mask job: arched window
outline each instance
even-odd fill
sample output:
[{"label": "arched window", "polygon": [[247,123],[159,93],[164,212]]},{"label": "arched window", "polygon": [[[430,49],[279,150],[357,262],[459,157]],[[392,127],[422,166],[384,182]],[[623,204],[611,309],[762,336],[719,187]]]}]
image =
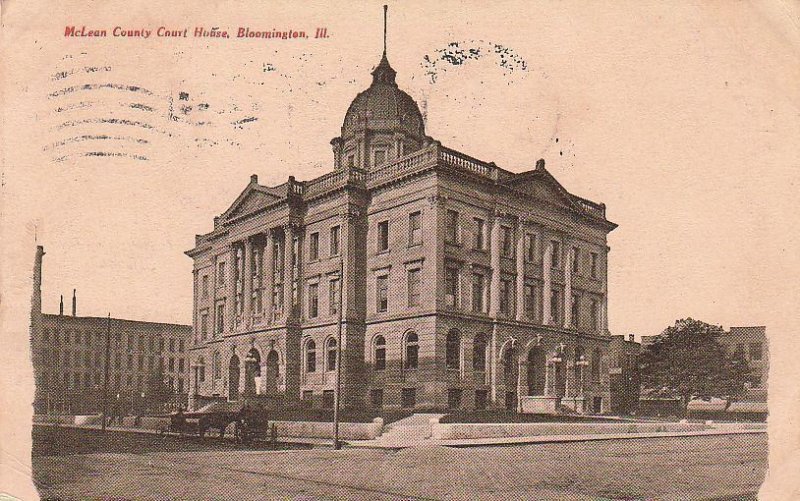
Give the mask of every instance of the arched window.
[{"label": "arched window", "polygon": [[306,353],[305,362],[306,372],[311,373],[316,371],[316,346],[314,340],[309,340],[306,345]]},{"label": "arched window", "polygon": [[[485,371],[486,365],[486,356],[487,344],[486,339],[481,333],[475,336],[473,343],[473,370],[478,371]],[[506,351],[510,353],[510,350]]]},{"label": "arched window", "polygon": [[221,379],[221,373],[222,375],[221,366],[221,357],[219,351],[215,351],[213,355],[213,361],[212,359],[213,367],[213,379]]},{"label": "arched window", "polygon": [[375,370],[384,370],[386,366],[386,345],[385,338],[379,335],[375,338],[374,343],[374,366]]},{"label": "arched window", "polygon": [[601,357],[602,359],[601,350],[597,348],[593,350],[591,362],[591,373],[593,381],[600,381],[601,365]]},{"label": "arched window", "polygon": [[407,334],[405,341],[404,354],[405,352],[404,367],[406,369],[417,369],[418,365],[418,353],[419,349],[418,342],[418,338],[417,333],[411,332]]},{"label": "arched window", "polygon": [[326,344],[327,365],[326,370],[331,371],[336,370],[336,364],[337,342],[335,338],[329,338]]},{"label": "arched window", "polygon": [[452,330],[448,332],[446,339],[446,365],[447,369],[459,369],[460,365],[460,336],[457,330]]}]

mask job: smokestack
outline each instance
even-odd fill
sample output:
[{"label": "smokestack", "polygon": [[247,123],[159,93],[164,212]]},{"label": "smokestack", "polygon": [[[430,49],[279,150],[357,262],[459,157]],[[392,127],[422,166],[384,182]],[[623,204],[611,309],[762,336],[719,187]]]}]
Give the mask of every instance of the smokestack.
[{"label": "smokestack", "polygon": [[60,295],[60,302],[59,315],[63,316],[64,312],[64,306],[63,295]]},{"label": "smokestack", "polygon": [[76,317],[77,308],[76,299],[76,289],[73,289],[72,306],[72,317]]},{"label": "smokestack", "polygon": [[629,334],[629,341],[631,342],[635,342],[634,334]]},{"label": "smokestack", "polygon": [[43,257],[45,253],[42,246],[37,246],[33,272],[33,289],[31,305],[31,320],[30,333],[32,340],[34,337],[38,338],[41,331],[42,321],[42,294],[41,290],[42,284],[42,271]]}]

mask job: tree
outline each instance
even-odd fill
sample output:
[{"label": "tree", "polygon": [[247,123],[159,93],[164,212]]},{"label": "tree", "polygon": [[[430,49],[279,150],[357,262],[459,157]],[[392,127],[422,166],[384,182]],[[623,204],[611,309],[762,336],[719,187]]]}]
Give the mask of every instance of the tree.
[{"label": "tree", "polygon": [[688,318],[676,321],[674,326],[668,327],[644,353],[641,358],[641,380],[643,388],[655,397],[679,397],[685,411],[692,398],[707,400],[715,397],[729,400],[734,399],[745,391],[750,377],[750,370],[743,357],[727,354],[725,348],[718,342],[717,337],[724,333],[723,328]]},{"label": "tree", "polygon": [[159,408],[169,401],[172,393],[171,389],[165,382],[162,368],[158,367],[154,373],[151,373],[147,380],[146,399],[145,405],[152,408]]}]

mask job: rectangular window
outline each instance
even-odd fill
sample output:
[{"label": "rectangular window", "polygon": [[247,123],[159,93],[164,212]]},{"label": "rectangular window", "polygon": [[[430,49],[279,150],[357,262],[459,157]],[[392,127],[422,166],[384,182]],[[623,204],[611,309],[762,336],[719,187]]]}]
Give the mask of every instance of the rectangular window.
[{"label": "rectangular window", "polygon": [[599,317],[599,304],[596,299],[592,299],[590,307],[591,323],[591,327],[593,331],[597,331],[599,322],[598,315]]},{"label": "rectangular window", "polygon": [[501,279],[500,284],[500,301],[499,306],[500,312],[507,315],[511,313],[511,290],[512,286],[511,284],[511,280],[505,279]]},{"label": "rectangular window", "polygon": [[208,329],[208,314],[204,312],[204,313],[201,314],[200,328],[201,334],[201,339],[203,340],[207,339]]},{"label": "rectangular window", "polygon": [[208,275],[203,275],[202,278],[202,297],[207,298],[209,294],[209,279]]},{"label": "rectangular window", "polygon": [[453,410],[461,409],[462,390],[458,389],[448,389],[448,409]]},{"label": "rectangular window", "polygon": [[326,409],[332,409],[335,403],[334,396],[334,390],[323,390],[323,396],[322,407]]},{"label": "rectangular window", "polygon": [[378,409],[383,407],[383,389],[372,389],[370,392],[370,401],[372,408]]},{"label": "rectangular window", "polygon": [[340,226],[333,226],[330,231],[330,256],[335,256],[339,255],[340,251]]},{"label": "rectangular window", "polygon": [[580,305],[578,296],[573,295],[571,299],[571,325],[573,328],[577,328],[579,323]]},{"label": "rectangular window", "polygon": [[178,371],[182,373],[184,372],[184,360],[185,359],[181,358],[179,359],[178,360]]},{"label": "rectangular window", "polygon": [[224,302],[217,305],[216,318],[216,333],[221,334],[224,330],[225,321],[224,318],[225,310],[225,306]]},{"label": "rectangular window", "polygon": [[350,154],[347,158],[347,163],[348,167],[353,168],[355,165],[355,156],[354,154]]},{"label": "rectangular window", "polygon": [[224,285],[225,285],[226,279],[226,273],[225,262],[220,262],[219,264],[218,262],[217,279],[217,286],[220,287]]},{"label": "rectangular window", "polygon": [[310,234],[309,239],[309,261],[315,261],[319,259],[319,232],[315,232]]},{"label": "rectangular window", "polygon": [[374,164],[375,166],[379,166],[385,163],[387,154],[386,150],[381,149],[379,150],[375,150],[374,153]]},{"label": "rectangular window", "polygon": [[329,314],[338,314],[338,307],[340,298],[339,287],[340,282],[338,278],[336,279],[331,279],[329,282]]},{"label": "rectangular window", "polygon": [[445,305],[450,308],[458,308],[458,295],[459,269],[456,267],[447,267],[445,270]]},{"label": "rectangular window", "polygon": [[408,270],[408,303],[409,307],[419,306],[420,302],[420,283],[421,269],[414,269],[412,270]]},{"label": "rectangular window", "polygon": [[485,284],[484,276],[480,274],[473,274],[472,291],[472,308],[473,312],[484,312],[484,306]]},{"label": "rectangular window", "polygon": [[561,317],[560,312],[560,307],[561,303],[560,298],[560,292],[556,290],[551,291],[550,303],[551,323],[559,323]]},{"label": "rectangular window", "polygon": [[318,293],[318,284],[314,283],[315,284],[309,284],[308,289],[308,314],[309,318],[316,318],[318,315],[318,306],[319,302]]},{"label": "rectangular window", "polygon": [[590,254],[591,258],[591,266],[590,273],[592,278],[597,278],[598,258],[598,254],[594,252]]},{"label": "rectangular window", "polygon": [[573,247],[573,254],[572,258],[571,269],[572,273],[577,274],[579,270],[580,251],[578,247]]},{"label": "rectangular window", "polygon": [[174,372],[175,368],[175,359],[171,357],[170,357],[168,361],[168,371],[170,372]]},{"label": "rectangular window", "polygon": [[503,257],[512,257],[513,253],[513,232],[511,228],[505,226],[501,226],[501,235],[502,239],[501,244],[501,253]]},{"label": "rectangular window", "polygon": [[179,393],[183,393],[183,390],[184,382],[183,378],[178,378],[177,381],[177,392]]},{"label": "rectangular window", "polygon": [[762,359],[762,344],[758,342],[750,343],[749,348],[749,354],[750,360],[759,361]]},{"label": "rectangular window", "polygon": [[487,407],[488,395],[488,391],[484,389],[479,389],[475,391],[475,410],[485,410]]},{"label": "rectangular window", "polygon": [[475,237],[473,247],[476,250],[485,250],[485,221],[480,218],[474,218],[475,230]]},{"label": "rectangular window", "polygon": [[410,214],[409,217],[409,241],[408,243],[410,246],[422,244],[422,225],[421,212],[417,211]]},{"label": "rectangular window", "polygon": [[383,221],[378,223],[377,230],[378,230],[377,239],[377,252],[383,252],[389,249],[389,221]]},{"label": "rectangular window", "polygon": [[526,284],[525,287],[525,305],[526,315],[529,320],[535,320],[536,311],[535,290],[534,285]]},{"label": "rectangular window", "polygon": [[[175,351],[175,340],[174,338],[170,338],[169,343],[169,351],[172,353],[176,352]],[[163,344],[162,347],[163,349]]]},{"label": "rectangular window", "polygon": [[185,350],[185,346],[184,341],[185,340],[181,339],[179,341],[179,350],[180,352],[184,352]]},{"label": "rectangular window", "polygon": [[388,308],[388,275],[378,276],[376,282],[376,310],[379,312],[386,312]]},{"label": "rectangular window", "polygon": [[304,390],[302,393],[302,400],[305,401],[312,403],[313,401],[313,390]]},{"label": "rectangular window", "polygon": [[560,253],[561,255],[560,246],[560,242],[554,240],[550,242],[552,251],[551,256],[551,267],[556,268],[560,267]]},{"label": "rectangular window", "polygon": [[404,408],[411,408],[415,407],[416,403],[416,388],[402,388],[401,393],[401,406]]},{"label": "rectangular window", "polygon": [[535,252],[536,236],[533,234],[526,234],[525,241],[525,257],[527,262],[535,262]]},{"label": "rectangular window", "polygon": [[459,221],[459,214],[457,211],[449,209],[446,213],[446,217],[445,240],[447,243],[456,244],[458,243]]}]

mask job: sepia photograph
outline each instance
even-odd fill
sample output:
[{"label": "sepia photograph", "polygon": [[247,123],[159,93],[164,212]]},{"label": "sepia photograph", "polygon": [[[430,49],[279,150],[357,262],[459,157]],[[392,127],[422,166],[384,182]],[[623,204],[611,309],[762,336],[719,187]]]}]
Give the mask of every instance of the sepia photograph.
[{"label": "sepia photograph", "polygon": [[800,500],[797,351],[791,331],[800,269],[793,207],[800,174],[800,5],[789,2],[395,2],[63,2],[0,1],[2,121],[2,358],[2,499],[273,499]]}]

